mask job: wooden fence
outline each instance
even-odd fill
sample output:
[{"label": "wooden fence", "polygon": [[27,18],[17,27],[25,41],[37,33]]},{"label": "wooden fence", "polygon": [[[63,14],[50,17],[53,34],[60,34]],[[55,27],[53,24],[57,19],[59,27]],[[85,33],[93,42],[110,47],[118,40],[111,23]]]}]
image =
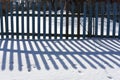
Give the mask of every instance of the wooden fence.
[{"label": "wooden fence", "polygon": [[[37,4],[33,2],[30,8],[29,5],[26,6],[25,7],[23,2],[20,6],[16,1],[16,5],[14,7],[12,2],[11,1],[10,6],[10,10],[7,2],[6,4],[0,3],[0,37],[1,39],[10,38],[15,39],[13,38],[32,39],[82,39],[95,37],[106,38],[120,38],[120,5],[119,3],[115,3],[111,4],[109,2],[106,4],[103,2],[99,3],[97,2],[93,5],[88,5],[85,1],[83,5],[80,5],[76,7],[74,3],[64,10],[63,3],[61,3],[60,10],[57,9],[57,3],[56,6],[53,10],[50,2],[48,7],[46,4],[37,3]],[[5,5],[6,5],[6,13],[3,13],[2,6]]]}]

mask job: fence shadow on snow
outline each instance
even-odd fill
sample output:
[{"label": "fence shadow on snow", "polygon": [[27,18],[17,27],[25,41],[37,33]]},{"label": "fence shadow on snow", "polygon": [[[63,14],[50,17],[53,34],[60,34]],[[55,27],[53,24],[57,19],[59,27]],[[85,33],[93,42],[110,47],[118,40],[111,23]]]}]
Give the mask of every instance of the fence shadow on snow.
[{"label": "fence shadow on snow", "polygon": [[86,69],[91,68],[95,69],[99,68],[104,69],[110,67],[108,68],[113,68],[113,69],[118,67],[119,69],[120,65],[120,48],[120,40],[116,39],[98,39],[80,40],[23,40],[10,40],[4,39],[6,40],[1,39],[3,40],[0,40],[0,56],[1,62],[0,67],[1,65],[1,70],[5,70],[8,69],[11,71],[16,70],[21,71],[26,70],[30,71],[33,69],[41,70],[42,69],[48,70],[53,69],[57,70],[62,69],[69,70],[70,68],[77,69]]}]

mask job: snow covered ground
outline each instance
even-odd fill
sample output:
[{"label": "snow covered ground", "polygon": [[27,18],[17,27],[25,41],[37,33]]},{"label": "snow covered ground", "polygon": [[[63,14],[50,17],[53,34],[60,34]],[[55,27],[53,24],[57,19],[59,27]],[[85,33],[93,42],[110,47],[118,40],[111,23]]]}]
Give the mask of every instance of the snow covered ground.
[{"label": "snow covered ground", "polygon": [[4,39],[6,40],[0,40],[0,80],[120,80],[120,75],[119,77],[120,71],[120,40],[118,39],[97,39],[77,40],[18,40],[8,39],[10,40]]},{"label": "snow covered ground", "polygon": [[[105,39],[93,38],[91,39],[71,40],[30,40],[32,39],[27,40],[19,39],[21,40],[15,39],[0,39],[0,80],[120,80],[120,75],[119,77],[120,71],[120,40],[118,39]],[[105,30],[104,34],[106,35],[107,24],[107,20],[105,17],[104,22],[104,30]],[[46,18],[46,31],[48,34],[49,23],[48,18]],[[57,30],[59,34],[60,26],[60,20],[58,17],[57,24],[58,22],[57,29]],[[110,28],[110,34],[112,35],[113,22],[111,19]],[[20,33],[22,27],[21,22],[22,22],[20,17],[19,20],[19,27]],[[41,33],[43,33],[43,18],[41,18]],[[118,35],[119,24],[117,22],[116,25],[116,35]],[[99,17],[99,23],[98,34],[100,34],[101,23],[100,20],[101,20]],[[16,32],[16,19],[14,16],[14,28],[14,32]],[[30,19],[30,32],[32,32],[32,16]],[[27,27],[26,23],[27,19],[25,16],[24,27],[26,32]],[[54,20],[53,18],[51,25],[52,23],[52,31],[54,31]],[[75,23],[75,35],[76,33],[77,27],[77,23]],[[35,25],[36,27],[38,22],[36,19],[38,18],[35,18]],[[65,19],[63,19],[63,26],[65,26]],[[82,23],[81,26],[81,33],[83,29]],[[71,27],[71,22],[69,22],[69,27]],[[9,27],[9,32],[11,32],[11,27]],[[9,24],[11,24],[10,19],[9,17]],[[81,18],[81,21],[83,21],[83,18]],[[75,22],[77,22],[77,19],[75,19]],[[35,29],[37,33],[37,28],[35,28]],[[71,30],[69,30],[69,33],[71,33]],[[62,32],[65,33],[65,30]]]}]

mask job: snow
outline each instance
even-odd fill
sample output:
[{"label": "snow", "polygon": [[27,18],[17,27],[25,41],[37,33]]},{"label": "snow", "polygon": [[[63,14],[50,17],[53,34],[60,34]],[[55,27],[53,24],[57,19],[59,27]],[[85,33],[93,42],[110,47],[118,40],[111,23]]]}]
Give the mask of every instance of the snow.
[{"label": "snow", "polygon": [[10,39],[0,40],[0,68],[1,66],[0,73],[0,79],[3,80],[52,80],[101,80],[119,80],[120,78],[119,73],[120,75],[120,40],[118,39],[96,39],[92,38],[94,39],[73,40],[24,40]]}]

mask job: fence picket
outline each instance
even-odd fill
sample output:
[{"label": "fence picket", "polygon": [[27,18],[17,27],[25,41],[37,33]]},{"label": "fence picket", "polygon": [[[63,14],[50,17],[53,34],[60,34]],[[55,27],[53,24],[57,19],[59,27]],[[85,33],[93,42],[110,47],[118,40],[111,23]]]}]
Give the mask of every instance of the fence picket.
[{"label": "fence picket", "polygon": [[40,26],[41,28],[40,23],[40,13],[41,9],[40,11],[41,5],[42,4],[38,3],[38,39],[40,39]]},{"label": "fence picket", "polygon": [[9,34],[8,23],[8,1],[6,4],[6,11],[5,18],[6,30],[6,38],[9,38]]},{"label": "fence picket", "polygon": [[81,6],[79,2],[79,5],[77,7],[77,14],[78,12],[77,17],[77,29],[78,27],[77,32],[77,39],[81,38],[80,37],[80,14]]},{"label": "fence picket", "polygon": [[11,28],[12,38],[14,38],[14,31],[13,18],[13,5],[11,1],[10,5],[10,9],[11,15],[10,14],[11,18]]},{"label": "fence picket", "polygon": [[[94,14],[92,10],[93,10],[92,7],[94,5],[89,5],[88,8],[89,12],[88,17],[88,36],[91,37],[92,33],[92,27],[95,27],[93,26],[92,25],[92,20],[93,14]],[[93,31],[93,33],[94,33],[94,32]]]},{"label": "fence picket", "polygon": [[16,2],[16,27],[17,39],[19,39],[19,23],[18,10],[18,2]]},{"label": "fence picket", "polygon": [[55,31],[54,36],[56,40],[57,38],[57,0],[55,0],[55,11],[54,24],[54,33]]},{"label": "fence picket", "polygon": [[120,3],[118,3],[118,13],[119,15],[118,16],[119,28],[118,36],[120,40]]},{"label": "fence picket", "polygon": [[63,37],[63,7],[64,9],[63,5],[64,5],[61,1],[61,10],[60,14],[61,12],[60,23],[60,39],[64,38]]},{"label": "fence picket", "polygon": [[33,33],[32,38],[35,39],[35,4],[36,3],[32,2],[32,35]]},{"label": "fence picket", "polygon": [[51,18],[52,20],[51,15],[52,6],[50,2],[49,7],[49,39],[51,39],[51,21],[52,23]]},{"label": "fence picket", "polygon": [[83,27],[83,39],[85,39],[86,35],[86,2],[84,2],[84,14]]},{"label": "fence picket", "polygon": [[72,14],[71,18],[72,16],[72,21],[71,26],[72,24],[71,30],[71,34],[73,40],[74,38],[74,20],[75,12],[74,14],[75,6],[75,5],[76,4],[72,3]]},{"label": "fence picket", "polygon": [[21,5],[22,3],[22,39],[24,39],[24,3],[22,1]]},{"label": "fence picket", "polygon": [[1,22],[0,27],[1,31],[0,29],[1,33],[1,37],[3,40],[3,21],[2,8],[2,3],[0,3],[0,18]]},{"label": "fence picket", "polygon": [[116,32],[115,29],[116,31],[116,26],[117,18],[116,20],[117,10],[117,3],[115,1],[113,4],[113,32],[112,36],[115,37]]},{"label": "fence picket", "polygon": [[108,0],[107,5],[107,37],[111,36],[109,35],[110,31],[110,8],[111,10],[110,6],[110,2]]},{"label": "fence picket", "polygon": [[46,4],[45,2],[43,9],[44,7],[43,14],[43,39],[46,39]]},{"label": "fence picket", "polygon": [[30,28],[29,21],[29,1],[27,4],[27,39],[29,39],[30,35],[29,36],[30,30],[29,26]]},{"label": "fence picket", "polygon": [[105,5],[104,7],[105,3],[103,1],[101,4],[101,37],[103,37],[104,33],[104,19],[105,7],[104,9]]},{"label": "fence picket", "polygon": [[99,35],[98,34],[98,5],[99,5],[97,1],[95,4],[95,13],[96,11],[95,16],[96,17],[95,24],[95,36]]}]

